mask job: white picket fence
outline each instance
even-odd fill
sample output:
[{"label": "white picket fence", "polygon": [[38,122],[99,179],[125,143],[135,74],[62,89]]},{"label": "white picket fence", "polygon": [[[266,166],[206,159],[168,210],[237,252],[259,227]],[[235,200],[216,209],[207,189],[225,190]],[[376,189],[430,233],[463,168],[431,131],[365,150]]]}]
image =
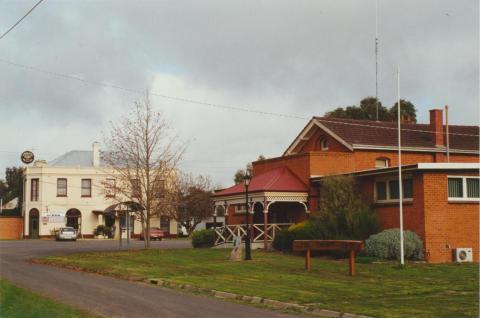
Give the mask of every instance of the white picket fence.
[{"label": "white picket fence", "polygon": [[[250,224],[251,230],[252,243],[263,242],[266,236],[267,241],[271,242],[275,237],[276,232],[289,227],[293,223],[275,223],[267,224],[267,229],[265,233],[264,224]],[[233,236],[239,236],[243,239],[246,234],[246,224],[237,224],[235,225],[228,225],[216,228],[215,231],[216,238],[215,239],[215,245],[219,245],[227,243],[233,243]]]}]

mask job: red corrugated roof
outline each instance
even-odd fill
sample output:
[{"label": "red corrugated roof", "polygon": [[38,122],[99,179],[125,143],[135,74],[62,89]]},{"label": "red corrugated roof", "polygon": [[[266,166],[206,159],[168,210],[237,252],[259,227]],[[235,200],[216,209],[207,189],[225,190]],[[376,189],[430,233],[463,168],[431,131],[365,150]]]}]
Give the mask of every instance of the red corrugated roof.
[{"label": "red corrugated roof", "polygon": [[[266,191],[302,192],[308,192],[308,187],[293,173],[287,167],[281,167],[253,177],[249,186],[249,192]],[[220,196],[238,194],[244,193],[245,191],[244,182],[222,190],[214,194],[214,196]]]}]

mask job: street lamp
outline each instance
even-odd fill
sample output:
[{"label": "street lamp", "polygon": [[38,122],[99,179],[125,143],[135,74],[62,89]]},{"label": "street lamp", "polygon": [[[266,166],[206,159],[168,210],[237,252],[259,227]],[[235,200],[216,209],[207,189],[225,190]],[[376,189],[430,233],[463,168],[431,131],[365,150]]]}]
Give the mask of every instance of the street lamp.
[{"label": "street lamp", "polygon": [[244,182],[246,198],[245,204],[246,208],[246,228],[245,249],[245,260],[252,260],[251,253],[250,231],[249,220],[249,212],[248,199],[249,201],[248,194],[248,188],[252,177],[248,168],[244,177]]}]

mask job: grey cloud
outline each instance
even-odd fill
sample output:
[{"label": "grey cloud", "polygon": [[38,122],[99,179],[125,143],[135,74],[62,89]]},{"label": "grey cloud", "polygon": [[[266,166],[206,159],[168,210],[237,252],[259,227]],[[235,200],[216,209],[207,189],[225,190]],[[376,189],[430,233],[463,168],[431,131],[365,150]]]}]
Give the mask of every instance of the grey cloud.
[{"label": "grey cloud", "polygon": [[[0,58],[49,70],[140,90],[153,87],[157,76],[168,75],[179,78],[183,84],[154,86],[159,93],[303,116],[321,115],[332,108],[357,103],[361,98],[375,93],[374,54],[374,0],[316,1],[72,1],[48,0],[44,2],[21,24],[0,42]],[[417,104],[420,120],[427,120],[427,110],[433,106],[451,105],[453,123],[478,124],[478,2],[470,0],[452,1],[405,1],[381,0],[379,10],[380,57],[379,62],[380,97],[385,105],[391,106],[396,100],[395,66],[399,63],[402,73],[402,96]],[[12,136],[1,143],[0,150],[16,151],[35,145],[47,157],[72,149],[85,149],[108,128],[108,122],[124,113],[138,96],[127,92],[91,85],[16,68],[0,63],[0,115],[11,119],[0,127],[0,133]],[[152,97],[152,101],[162,109],[182,138],[192,140],[185,163],[187,169],[212,175],[214,179],[227,185],[234,170],[263,153],[269,156],[280,155],[303,125],[303,121],[211,109]],[[29,1],[8,1],[0,4],[0,30],[7,28],[32,5]],[[0,157],[0,172],[7,165],[18,164],[17,158],[9,155]],[[22,133],[24,129],[36,131],[34,135]]]}]

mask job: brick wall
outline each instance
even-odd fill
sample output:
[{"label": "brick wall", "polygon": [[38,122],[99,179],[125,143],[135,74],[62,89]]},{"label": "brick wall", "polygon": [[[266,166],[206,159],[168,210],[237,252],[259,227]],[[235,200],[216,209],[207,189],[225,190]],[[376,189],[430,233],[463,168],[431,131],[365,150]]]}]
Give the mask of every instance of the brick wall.
[{"label": "brick wall", "polygon": [[[404,229],[414,231],[424,240],[426,260],[433,263],[452,262],[454,249],[458,247],[473,247],[475,261],[479,261],[479,202],[459,203],[448,202],[447,183],[447,176],[452,174],[445,172],[426,172],[422,173],[418,172],[412,175],[413,181],[413,202],[404,202],[403,208],[404,222]],[[389,204],[374,204],[374,209],[378,213],[381,229],[399,228],[399,211],[398,202]],[[369,202],[373,202],[374,177],[361,177],[360,182],[362,195]]]},{"label": "brick wall", "polygon": [[[413,181],[413,200],[409,202],[404,201],[403,208],[403,213],[404,229],[407,230],[413,231],[424,239],[425,228],[424,224],[423,205],[423,180],[421,174],[415,174],[411,176]],[[398,203],[374,203],[374,194],[375,178],[372,176],[359,178],[362,195],[367,202],[372,202],[375,211],[379,217],[380,226],[382,229],[399,228],[400,224],[399,209]],[[391,174],[392,178],[398,177],[394,174]]]},{"label": "brick wall", "polygon": [[4,216],[0,217],[0,239],[21,239],[22,237],[23,221],[23,217],[9,217]]},{"label": "brick wall", "polygon": [[277,168],[282,167],[287,167],[298,177],[306,184],[309,184],[310,173],[309,156],[308,154],[301,154],[299,155],[294,155],[285,157],[281,157],[259,161],[253,162],[253,175],[259,175]]},{"label": "brick wall", "polygon": [[479,202],[449,202],[447,190],[447,175],[454,175],[450,173],[432,172],[424,173],[425,219],[425,238],[427,259],[431,262],[449,262],[453,260],[453,250],[458,247],[469,247],[473,248],[474,261],[479,261]]}]

